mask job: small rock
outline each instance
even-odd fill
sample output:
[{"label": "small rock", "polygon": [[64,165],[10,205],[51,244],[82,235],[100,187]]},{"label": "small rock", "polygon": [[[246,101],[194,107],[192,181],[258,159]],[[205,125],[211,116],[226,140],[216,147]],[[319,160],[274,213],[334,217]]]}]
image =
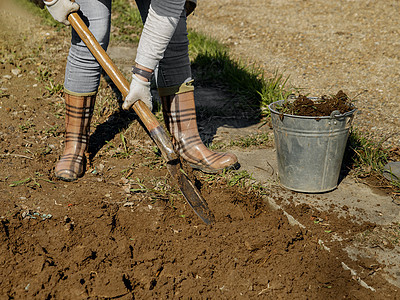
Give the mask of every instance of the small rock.
[{"label": "small rock", "polygon": [[3,75],[3,78],[7,79],[11,79],[13,77],[10,75]]},{"label": "small rock", "polygon": [[127,178],[123,177],[122,176],[121,181],[123,184],[127,184],[129,181]]},{"label": "small rock", "polygon": [[65,230],[68,231],[72,231],[74,230],[74,226],[75,226],[74,222],[70,222],[72,223],[66,223],[64,226]]},{"label": "small rock", "polygon": [[124,186],[123,185],[123,190],[125,194],[130,194],[130,186],[128,185]]},{"label": "small rock", "polygon": [[14,69],[12,69],[11,72],[13,75],[17,76],[21,74],[21,70],[16,68]]}]

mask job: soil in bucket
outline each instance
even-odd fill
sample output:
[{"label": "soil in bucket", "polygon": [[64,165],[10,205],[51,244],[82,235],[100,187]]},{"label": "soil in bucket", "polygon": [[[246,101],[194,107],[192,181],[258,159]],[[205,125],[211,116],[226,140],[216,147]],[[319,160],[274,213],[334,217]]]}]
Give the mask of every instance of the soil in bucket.
[{"label": "soil in bucket", "polygon": [[296,97],[294,101],[288,101],[284,103],[281,107],[277,107],[278,111],[286,114],[302,116],[312,116],[316,117],[321,116],[330,116],[333,111],[339,111],[341,115],[354,109],[354,107],[351,103],[351,101],[347,95],[341,90],[335,95],[324,95],[317,99],[319,100],[313,100],[304,95],[300,95]]}]

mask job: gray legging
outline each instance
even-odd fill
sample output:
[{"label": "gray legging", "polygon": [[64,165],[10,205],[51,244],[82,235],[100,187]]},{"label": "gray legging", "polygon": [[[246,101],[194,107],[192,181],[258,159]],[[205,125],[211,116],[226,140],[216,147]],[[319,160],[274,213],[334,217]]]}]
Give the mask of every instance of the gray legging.
[{"label": "gray legging", "polygon": [[[67,93],[75,95],[91,95],[96,93],[100,82],[101,67],[80,38],[73,28],[72,33],[71,46],[67,60],[64,87]],[[189,42],[187,37],[186,16],[185,10],[183,9],[175,32],[158,66],[156,79],[158,87],[167,87],[179,85],[191,79],[191,73],[190,62],[188,54],[188,46]],[[75,0],[80,6],[79,14],[82,18],[102,47],[107,50],[109,42],[111,18],[111,0]],[[145,22],[150,5],[151,0],[136,0],[143,22]]]}]

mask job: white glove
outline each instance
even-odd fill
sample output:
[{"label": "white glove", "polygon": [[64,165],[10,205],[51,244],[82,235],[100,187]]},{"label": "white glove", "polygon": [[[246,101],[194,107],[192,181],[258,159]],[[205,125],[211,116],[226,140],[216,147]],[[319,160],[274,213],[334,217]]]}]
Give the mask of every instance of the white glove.
[{"label": "white glove", "polygon": [[62,23],[66,25],[70,25],[70,23],[67,18],[70,13],[74,12],[79,10],[79,4],[72,2],[69,0],[53,0],[51,1],[44,1],[48,11],[55,20]]},{"label": "white glove", "polygon": [[127,95],[123,104],[122,107],[125,110],[129,110],[129,109],[137,100],[141,100],[142,101],[148,106],[151,111],[152,109],[152,98],[150,90],[150,82],[147,82],[140,79],[134,74],[132,74],[132,80],[130,85],[130,89],[128,95]]}]

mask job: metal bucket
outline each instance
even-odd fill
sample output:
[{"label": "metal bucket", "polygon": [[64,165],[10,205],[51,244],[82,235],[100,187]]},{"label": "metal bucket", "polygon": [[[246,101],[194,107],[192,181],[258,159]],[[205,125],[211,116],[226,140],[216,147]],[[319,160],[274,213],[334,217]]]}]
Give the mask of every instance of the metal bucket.
[{"label": "metal bucket", "polygon": [[[283,104],[284,100],[270,103],[269,107],[271,114],[278,164],[278,176],[282,185],[288,189],[300,192],[313,193],[320,193],[330,191],[337,187],[343,158],[351,124],[356,109],[342,114],[338,111],[333,112],[331,116],[319,117],[300,116],[280,113],[275,109]],[[319,98],[310,98],[315,101]]]}]

